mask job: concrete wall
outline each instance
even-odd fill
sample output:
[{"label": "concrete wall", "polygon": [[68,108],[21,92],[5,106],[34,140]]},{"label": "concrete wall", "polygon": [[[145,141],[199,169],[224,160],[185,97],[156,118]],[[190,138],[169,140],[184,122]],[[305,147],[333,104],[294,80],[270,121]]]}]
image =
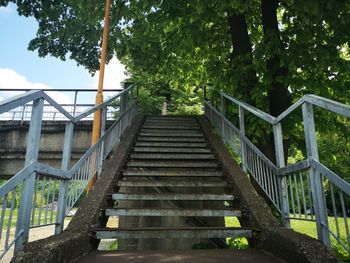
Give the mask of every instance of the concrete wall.
[{"label": "concrete wall", "polygon": [[[23,168],[26,151],[26,147],[28,138],[29,124],[28,120],[24,122],[16,121],[2,121],[0,124],[0,179],[6,179],[14,175]],[[39,161],[44,163],[59,168],[61,164],[62,152],[64,140],[65,126],[66,122],[60,121],[43,121],[42,130]],[[90,146],[91,141],[92,123],[91,121],[83,121],[75,125],[74,132],[72,155],[72,164],[74,164]]]}]

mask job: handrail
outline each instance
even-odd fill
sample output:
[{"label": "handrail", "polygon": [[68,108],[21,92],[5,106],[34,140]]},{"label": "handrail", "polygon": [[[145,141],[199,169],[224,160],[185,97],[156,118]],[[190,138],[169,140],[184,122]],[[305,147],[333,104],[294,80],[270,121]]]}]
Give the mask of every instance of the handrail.
[{"label": "handrail", "polygon": [[248,104],[240,101],[222,92],[218,92],[227,99],[231,101],[245,109],[258,117],[268,122],[268,123],[273,124],[275,123],[276,118],[267,113],[263,112],[263,111]]},{"label": "handrail", "polygon": [[[101,174],[103,163],[115,145],[119,143],[122,133],[131,122],[137,111],[137,91],[135,99],[131,90],[138,87],[132,85],[121,92],[109,98],[98,105],[94,105],[75,117],[42,90],[32,90],[4,100],[0,102],[0,114],[8,112],[23,105],[23,112],[25,107],[30,101],[31,116],[25,162],[26,166],[14,176],[0,187],[0,239],[3,232],[9,233],[14,220],[16,224],[15,240],[12,236],[5,234],[5,242],[0,242],[0,247],[4,252],[0,254],[0,260],[14,243],[15,245],[15,254],[22,249],[27,242],[30,228],[47,225],[55,225],[55,234],[60,233],[63,229],[63,223],[68,210],[73,207],[81,195],[86,190],[87,184],[93,176]],[[41,128],[44,115],[44,106],[50,105],[67,119],[64,140],[61,168],[56,168],[38,161],[39,153]],[[102,110],[101,127],[101,136],[97,142],[87,150],[73,168],[69,169],[70,163],[74,128],[74,124],[80,121],[98,110]],[[106,130],[107,114],[108,106],[119,97],[122,103],[118,106],[119,118]],[[49,206],[57,207],[55,216]],[[15,196],[19,203],[19,208],[15,203]],[[4,214],[10,212],[8,219]],[[75,100],[74,107],[78,106]],[[44,104],[45,100],[49,104]]]},{"label": "handrail", "polygon": [[14,96],[10,98],[5,99],[1,101],[0,102],[0,114],[11,110],[19,106],[27,104],[29,102],[37,99],[43,97],[43,92],[40,90],[34,90]]},{"label": "handrail", "polygon": [[90,109],[88,109],[80,114],[74,117],[74,122],[76,122],[91,114],[96,111],[101,109],[107,105],[112,101],[128,92],[133,88],[134,88],[134,85],[131,85],[131,86],[119,93],[111,97],[102,103],[93,107]]},{"label": "handrail", "polygon": [[[213,104],[214,99],[207,99],[206,92],[204,98],[204,112],[212,124],[219,132],[223,139],[240,157],[243,171],[249,173],[261,189],[275,206],[280,213],[283,224],[288,228],[290,219],[311,221],[316,223],[318,237],[326,246],[330,246],[330,235],[334,237],[345,250],[350,254],[350,232],[347,215],[350,204],[350,184],[319,161],[313,107],[313,105],[350,119],[350,105],[344,104],[314,95],[306,94],[278,116],[274,117],[252,106],[238,100],[220,91],[220,107],[216,108]],[[307,155],[307,159],[291,165],[286,166],[283,146],[282,121],[299,107],[302,107],[302,114]],[[245,135],[245,111],[249,112],[272,125],[274,140],[276,165],[271,162]],[[226,102],[231,102],[239,107],[239,124],[238,128],[226,118]],[[329,225],[329,216],[335,216],[337,227],[335,232]],[[338,220],[343,220],[346,230],[345,237],[339,231]],[[326,198],[325,187],[329,187]],[[344,237],[348,242],[343,242]],[[335,199],[339,198],[338,203]]]},{"label": "handrail", "polygon": [[333,112],[346,117],[350,118],[350,105],[348,105],[341,103],[312,94],[306,94],[296,102],[276,117],[273,116],[259,109],[237,99],[227,94],[222,91],[218,92],[218,93],[230,101],[234,103],[248,111],[258,117],[273,125],[279,123],[296,109],[304,103],[307,102],[311,104]]}]

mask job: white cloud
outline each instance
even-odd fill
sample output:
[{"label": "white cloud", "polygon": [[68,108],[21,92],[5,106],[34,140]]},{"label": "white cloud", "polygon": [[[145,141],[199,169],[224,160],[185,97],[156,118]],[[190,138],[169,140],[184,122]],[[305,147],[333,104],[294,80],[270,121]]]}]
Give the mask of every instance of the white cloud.
[{"label": "white cloud", "polygon": [[0,14],[8,14],[12,13],[12,9],[10,5],[6,6],[7,7],[1,6],[0,9]]},{"label": "white cloud", "polygon": [[[119,62],[121,61],[114,57],[105,68],[104,85],[104,89],[116,89],[121,88],[121,83],[119,83],[128,77],[125,73],[125,66]],[[97,71],[93,78],[93,88],[96,89],[98,88],[99,71]]]},{"label": "white cloud", "polygon": [[[21,89],[28,89],[32,90],[37,89],[52,89],[51,87],[45,84],[41,83],[36,83],[29,81],[26,77],[19,74],[15,71],[11,69],[5,68],[0,68],[0,89],[11,89],[11,91],[0,91],[0,100],[12,96],[22,93],[24,91],[15,91]],[[58,103],[63,104],[65,103],[68,104],[72,103],[72,99],[67,95],[62,92],[53,91],[45,92]]]}]

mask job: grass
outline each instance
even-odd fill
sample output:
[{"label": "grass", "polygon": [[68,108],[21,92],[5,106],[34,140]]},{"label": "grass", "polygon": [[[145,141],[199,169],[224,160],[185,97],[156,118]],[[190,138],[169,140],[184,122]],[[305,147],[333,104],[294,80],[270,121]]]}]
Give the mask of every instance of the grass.
[{"label": "grass", "polygon": [[[11,228],[16,227],[18,211],[18,208],[15,208],[13,211],[11,224]],[[9,222],[10,213],[10,209],[6,209],[5,212],[4,220],[4,224],[3,225],[5,230],[6,230]],[[36,209],[35,212],[34,220],[34,224],[37,224],[39,220],[39,209]],[[42,209],[40,219],[40,223],[43,224],[45,220],[45,213],[46,213],[45,209]],[[49,223],[51,215],[51,210],[48,210],[47,215],[47,223]],[[53,211],[52,215],[52,219],[54,223],[56,219],[56,211]]]}]

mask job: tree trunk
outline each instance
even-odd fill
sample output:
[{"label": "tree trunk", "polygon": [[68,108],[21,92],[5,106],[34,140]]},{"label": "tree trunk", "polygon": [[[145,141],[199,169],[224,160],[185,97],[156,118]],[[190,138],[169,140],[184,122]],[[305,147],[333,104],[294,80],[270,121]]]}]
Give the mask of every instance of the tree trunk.
[{"label": "tree trunk", "polygon": [[261,4],[262,10],[262,22],[264,34],[264,41],[266,45],[270,47],[269,50],[272,50],[271,47],[274,47],[274,54],[269,54],[271,58],[267,62],[267,71],[272,81],[270,88],[268,92],[270,114],[276,117],[291,105],[290,93],[288,90],[288,86],[283,80],[288,74],[288,69],[285,65],[281,65],[281,59],[280,55],[284,49],[284,45],[281,40],[280,36],[280,32],[278,27],[277,14],[277,9],[279,0],[262,0]]},{"label": "tree trunk", "polygon": [[232,62],[235,61],[237,65],[243,65],[247,70],[239,72],[238,77],[238,86],[246,101],[248,103],[254,106],[257,104],[252,98],[252,91],[257,88],[258,81],[256,73],[252,60],[252,46],[249,38],[246,21],[244,13],[240,14],[232,14],[228,12],[228,19],[229,27],[233,49],[233,51],[230,57],[230,63],[232,68]]}]

